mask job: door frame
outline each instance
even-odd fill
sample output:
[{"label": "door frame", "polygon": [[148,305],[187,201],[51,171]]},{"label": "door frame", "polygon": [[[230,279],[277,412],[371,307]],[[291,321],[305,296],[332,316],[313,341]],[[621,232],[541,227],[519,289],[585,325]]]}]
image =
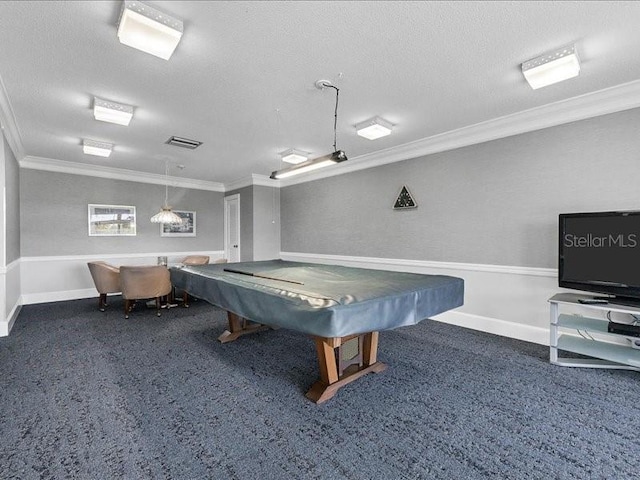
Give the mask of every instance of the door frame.
[{"label": "door frame", "polygon": [[[240,222],[240,194],[236,194],[224,197],[224,247],[225,257],[231,262],[231,252],[232,246],[230,241],[231,227],[234,227],[237,233],[238,244],[237,253],[239,262],[241,258],[241,245],[240,241],[241,237]],[[231,225],[230,219],[231,203],[236,202],[237,213],[235,225]]]}]

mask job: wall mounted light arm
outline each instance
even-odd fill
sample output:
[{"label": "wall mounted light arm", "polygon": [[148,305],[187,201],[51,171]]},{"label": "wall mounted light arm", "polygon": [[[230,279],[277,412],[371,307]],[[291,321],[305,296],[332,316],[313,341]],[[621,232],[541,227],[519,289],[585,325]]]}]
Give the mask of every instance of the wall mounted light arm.
[{"label": "wall mounted light arm", "polygon": [[337,149],[337,119],[339,95],[339,89],[327,80],[319,80],[314,84],[318,89],[333,88],[336,92],[336,98],[334,114],[334,134],[333,153],[322,156],[312,160],[308,160],[277,171],[273,171],[269,178],[274,179],[282,179],[308,172],[334,164],[346,161],[348,158],[345,152]]}]

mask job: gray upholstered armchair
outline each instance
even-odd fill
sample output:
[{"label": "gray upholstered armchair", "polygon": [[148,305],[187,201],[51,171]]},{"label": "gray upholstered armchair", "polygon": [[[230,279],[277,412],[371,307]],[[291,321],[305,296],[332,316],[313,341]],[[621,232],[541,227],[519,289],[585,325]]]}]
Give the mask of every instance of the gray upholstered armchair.
[{"label": "gray upholstered armchair", "polygon": [[121,291],[120,273],[119,268],[102,261],[88,262],[87,263],[96,288],[99,294],[99,310],[104,312],[107,305],[107,294],[112,293],[120,293]]},{"label": "gray upholstered armchair", "polygon": [[129,318],[129,314],[136,300],[147,299],[155,299],[156,305],[157,316],[160,316],[160,302],[161,298],[170,295],[172,288],[169,271],[165,266],[121,266],[120,270],[122,293],[124,301],[125,318]]}]

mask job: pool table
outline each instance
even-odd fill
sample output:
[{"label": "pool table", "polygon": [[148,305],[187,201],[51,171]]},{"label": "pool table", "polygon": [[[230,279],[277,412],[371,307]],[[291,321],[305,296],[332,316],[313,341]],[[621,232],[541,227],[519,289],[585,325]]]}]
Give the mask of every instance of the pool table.
[{"label": "pool table", "polygon": [[462,305],[464,297],[464,282],[461,278],[438,275],[429,275],[277,260],[177,267],[170,268],[172,285],[185,292],[184,303],[187,307],[189,295],[202,299],[227,311],[229,328],[218,338],[220,342],[227,343],[247,334],[272,328],[287,328],[311,335],[315,342],[318,357],[320,378],[305,395],[319,404],[333,397],[339,388],[370,372],[381,372],[387,366],[377,360],[377,352],[379,332],[413,324]]}]

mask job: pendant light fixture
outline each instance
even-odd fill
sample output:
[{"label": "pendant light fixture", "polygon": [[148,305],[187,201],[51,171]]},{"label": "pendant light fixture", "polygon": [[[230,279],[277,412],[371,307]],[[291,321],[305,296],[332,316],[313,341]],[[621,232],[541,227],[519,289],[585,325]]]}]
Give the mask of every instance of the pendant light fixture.
[{"label": "pendant light fixture", "polygon": [[322,156],[312,160],[307,160],[284,169],[272,172],[270,179],[281,179],[304,173],[348,160],[345,152],[341,150],[337,150],[337,115],[338,109],[339,89],[333,85],[329,80],[319,80],[314,84],[318,89],[323,90],[326,88],[333,88],[336,92],[336,98],[334,116],[334,134],[333,153]]},{"label": "pendant light fixture", "polygon": [[150,219],[151,223],[174,224],[182,224],[182,218],[172,211],[172,207],[168,205],[168,159],[165,163],[165,200],[160,212],[155,215]]}]

